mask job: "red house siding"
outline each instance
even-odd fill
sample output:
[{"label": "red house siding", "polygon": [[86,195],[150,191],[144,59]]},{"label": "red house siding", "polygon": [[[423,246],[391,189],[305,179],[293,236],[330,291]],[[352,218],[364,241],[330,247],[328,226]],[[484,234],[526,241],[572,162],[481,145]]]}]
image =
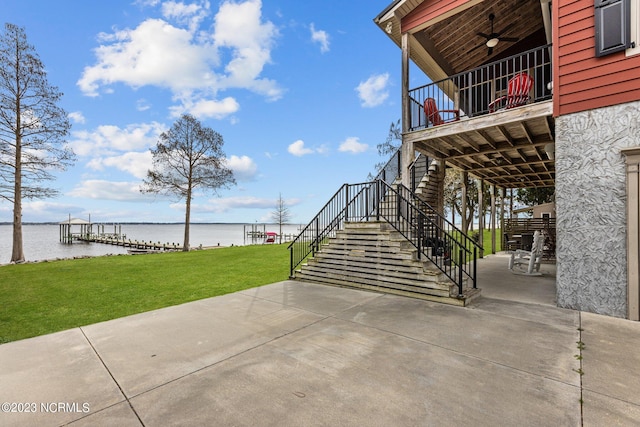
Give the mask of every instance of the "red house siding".
[{"label": "red house siding", "polygon": [[409,32],[415,28],[442,15],[446,14],[452,10],[469,2],[469,0],[428,0],[422,3],[402,19],[401,28],[402,32]]},{"label": "red house siding", "polygon": [[554,32],[554,115],[558,116],[627,102],[640,100],[640,56],[626,57],[624,51],[599,58],[595,58],[595,25],[594,4],[592,0],[566,0],[553,3],[553,27],[558,30]]}]

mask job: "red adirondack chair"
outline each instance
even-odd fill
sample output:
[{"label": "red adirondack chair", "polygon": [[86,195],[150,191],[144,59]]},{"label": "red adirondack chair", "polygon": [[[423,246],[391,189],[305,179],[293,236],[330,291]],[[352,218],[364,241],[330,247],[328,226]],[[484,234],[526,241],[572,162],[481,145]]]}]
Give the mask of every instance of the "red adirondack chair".
[{"label": "red adirondack chair", "polygon": [[533,85],[533,78],[525,72],[522,72],[517,74],[508,81],[508,90],[507,94],[495,100],[489,104],[489,112],[493,112],[499,109],[504,108],[509,109],[524,105],[530,101],[529,92]]},{"label": "red adirondack chair", "polygon": [[[440,125],[447,122],[459,120],[459,110],[438,110],[436,102],[434,98],[426,98],[424,102],[424,109],[427,122],[425,123],[428,125],[430,121],[434,126]],[[444,113],[453,114],[453,118],[449,120],[444,120],[440,114],[441,112]]]}]

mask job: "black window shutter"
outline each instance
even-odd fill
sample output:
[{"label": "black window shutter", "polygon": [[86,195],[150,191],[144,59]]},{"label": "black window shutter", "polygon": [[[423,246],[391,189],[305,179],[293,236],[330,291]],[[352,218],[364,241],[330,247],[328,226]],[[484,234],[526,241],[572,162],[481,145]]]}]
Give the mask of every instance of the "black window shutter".
[{"label": "black window shutter", "polygon": [[630,34],[630,0],[595,0],[595,19],[596,57],[604,56],[613,53],[624,50],[631,47]]}]

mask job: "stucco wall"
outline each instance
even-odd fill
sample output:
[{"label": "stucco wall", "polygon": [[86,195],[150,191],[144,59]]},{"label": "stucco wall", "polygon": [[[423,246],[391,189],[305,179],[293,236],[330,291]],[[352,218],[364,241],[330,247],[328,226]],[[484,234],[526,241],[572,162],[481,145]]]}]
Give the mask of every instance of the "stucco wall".
[{"label": "stucco wall", "polygon": [[624,159],[620,148],[640,146],[640,102],[635,102],[562,116],[556,118],[556,196],[557,230],[557,300],[558,306],[620,317],[627,317],[626,300],[626,176]]}]

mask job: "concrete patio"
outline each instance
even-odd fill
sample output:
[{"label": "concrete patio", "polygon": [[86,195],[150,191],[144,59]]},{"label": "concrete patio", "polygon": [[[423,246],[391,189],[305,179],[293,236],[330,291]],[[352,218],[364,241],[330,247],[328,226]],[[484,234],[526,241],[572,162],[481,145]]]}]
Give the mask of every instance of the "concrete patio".
[{"label": "concrete patio", "polygon": [[[496,254],[479,261],[479,283],[483,296],[468,309],[377,293],[288,281],[12,343],[0,345],[0,402],[4,402],[0,416],[0,426],[110,425],[133,426],[201,425],[276,426],[289,425],[474,426],[634,426],[640,423],[640,323],[555,308],[554,264],[542,264],[543,277],[516,276],[506,269],[507,257]],[[17,413],[10,410],[36,409],[29,413]]]}]

